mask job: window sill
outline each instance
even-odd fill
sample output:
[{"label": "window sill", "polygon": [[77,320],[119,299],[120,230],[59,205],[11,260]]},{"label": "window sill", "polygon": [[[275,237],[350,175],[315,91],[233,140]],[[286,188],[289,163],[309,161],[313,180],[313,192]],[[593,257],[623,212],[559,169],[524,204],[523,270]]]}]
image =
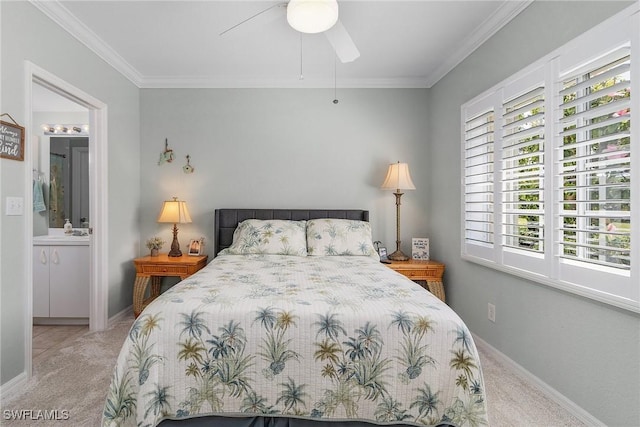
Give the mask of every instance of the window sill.
[{"label": "window sill", "polygon": [[589,299],[593,300],[635,313],[640,313],[640,301],[635,301],[631,299],[623,298],[570,283],[551,279],[537,274],[506,266],[468,255],[462,254],[462,259],[471,262],[502,272],[509,274],[560,290]]}]

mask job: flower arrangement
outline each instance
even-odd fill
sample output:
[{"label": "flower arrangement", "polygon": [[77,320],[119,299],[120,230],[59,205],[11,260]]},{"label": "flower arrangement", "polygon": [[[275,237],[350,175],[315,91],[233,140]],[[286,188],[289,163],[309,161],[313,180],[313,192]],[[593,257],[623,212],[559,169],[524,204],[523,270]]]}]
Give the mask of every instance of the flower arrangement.
[{"label": "flower arrangement", "polygon": [[161,249],[165,242],[162,238],[158,237],[153,237],[149,239],[148,239],[146,243],[146,247],[151,250],[157,250]]}]

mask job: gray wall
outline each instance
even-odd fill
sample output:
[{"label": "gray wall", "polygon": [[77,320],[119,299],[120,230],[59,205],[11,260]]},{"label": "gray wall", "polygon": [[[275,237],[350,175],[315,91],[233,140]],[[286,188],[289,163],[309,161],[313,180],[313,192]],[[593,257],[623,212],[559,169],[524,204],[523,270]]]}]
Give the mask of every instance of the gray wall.
[{"label": "gray wall", "polygon": [[[332,104],[333,90],[269,89],[228,90],[146,89],[141,91],[142,130],[141,161],[141,249],[145,253],[144,240],[155,235],[162,236],[169,243],[171,239],[171,225],[155,223],[163,201],[175,196],[187,202],[194,223],[180,226],[179,235],[183,249],[190,239],[205,236],[207,253],[212,251],[214,209],[229,207],[276,208],[358,208],[370,210],[374,237],[395,251],[395,198],[392,191],[379,190],[389,164],[399,160],[408,162],[417,191],[407,191],[402,200],[402,248],[410,253],[411,237],[428,237],[426,212],[429,204],[427,191],[429,171],[426,167],[427,131],[426,90],[339,90],[340,104]],[[176,156],[174,163],[158,165],[159,154],[164,148],[165,137]],[[196,172],[190,175],[183,173],[187,153]]]},{"label": "gray wall", "polygon": [[[131,305],[131,288],[135,272],[130,260],[138,254],[138,217],[140,197],[139,114],[139,89],[27,2],[4,2],[0,3],[1,13],[1,111],[10,113],[16,121],[25,125],[25,60],[30,61],[108,105],[109,228],[107,257],[109,290],[109,312],[111,316]],[[32,252],[24,253],[23,249],[26,245],[27,227],[24,216],[5,216],[5,198],[9,196],[28,198],[31,194],[25,192],[25,176],[31,181],[31,172],[25,171],[25,162],[2,159],[0,163],[0,197],[2,201],[2,217],[0,233],[2,266],[0,276],[1,367],[0,382],[4,384],[25,371],[24,360],[25,330],[32,325],[26,321],[26,259]],[[26,139],[26,157],[32,155],[30,139]]]},{"label": "gray wall", "polygon": [[[461,170],[460,163],[461,138],[460,105],[602,21],[602,16],[613,14],[629,3],[611,2],[535,2],[446,76],[429,91],[429,149],[428,156],[430,199],[438,203],[429,205],[429,227],[433,255],[447,263],[445,278],[448,301],[474,333],[609,426],[640,426],[640,316],[461,260],[460,255]],[[496,324],[487,320],[487,306],[489,302],[496,305]],[[512,48],[521,43],[527,48]]]}]

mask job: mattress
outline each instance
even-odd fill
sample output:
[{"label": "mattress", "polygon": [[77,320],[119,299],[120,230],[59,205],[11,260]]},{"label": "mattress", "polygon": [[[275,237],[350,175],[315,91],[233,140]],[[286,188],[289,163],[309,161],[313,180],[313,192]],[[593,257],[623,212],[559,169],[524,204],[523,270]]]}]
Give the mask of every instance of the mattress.
[{"label": "mattress", "polygon": [[418,285],[368,256],[343,256],[228,255],[223,252],[206,267],[163,293],[136,318],[118,357],[104,409],[103,426],[156,426],[163,420],[179,420],[208,416],[241,417],[261,416],[323,421],[361,421],[379,424],[432,425],[443,423],[464,426],[488,425],[484,385],[477,349],[465,324],[449,307]]}]

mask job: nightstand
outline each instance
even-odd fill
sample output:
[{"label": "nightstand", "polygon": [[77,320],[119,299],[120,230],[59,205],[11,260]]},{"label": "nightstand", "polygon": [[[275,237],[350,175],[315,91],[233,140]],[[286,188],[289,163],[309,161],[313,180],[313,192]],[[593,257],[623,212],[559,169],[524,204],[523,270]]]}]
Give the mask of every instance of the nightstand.
[{"label": "nightstand", "polygon": [[[188,277],[202,268],[207,264],[208,255],[196,256],[192,256],[184,255],[180,257],[170,257],[165,253],[155,257],[147,256],[134,259],[136,271],[136,277],[133,290],[133,304],[134,316],[137,317],[148,304],[160,295],[161,291],[161,281],[162,277],[178,277],[182,280]],[[144,298],[149,283],[151,283],[150,297]]]},{"label": "nightstand", "polygon": [[[430,260],[426,261],[422,261],[410,259],[406,261],[391,261],[391,263],[385,265],[410,279],[414,281],[426,281],[426,285],[426,289],[444,302],[446,302],[445,297],[445,293],[442,278],[445,269],[445,265],[439,262]],[[421,286],[425,287],[421,282]]]}]

